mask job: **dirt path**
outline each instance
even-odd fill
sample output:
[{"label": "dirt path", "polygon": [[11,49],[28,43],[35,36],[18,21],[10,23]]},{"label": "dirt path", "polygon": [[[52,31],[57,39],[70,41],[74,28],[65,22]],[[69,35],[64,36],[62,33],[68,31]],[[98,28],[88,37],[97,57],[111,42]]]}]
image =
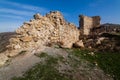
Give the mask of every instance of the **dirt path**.
[{"label": "dirt path", "polygon": [[20,55],[11,60],[11,61],[8,66],[3,66],[5,67],[0,68],[0,80],[11,80],[9,79],[15,76],[21,76],[25,71],[29,69],[37,63],[40,62],[40,58],[35,56],[34,54],[36,50],[31,50],[31,51],[24,54],[25,55]]},{"label": "dirt path", "polygon": [[[0,80],[10,80],[11,78],[16,76],[16,77],[24,75],[22,74],[29,69],[37,63],[38,63],[42,60],[40,58],[34,55],[34,53],[46,52],[49,55],[55,56],[60,55],[67,59],[68,55],[69,55],[67,51],[63,49],[60,49],[48,47],[39,47],[39,48],[32,50],[29,52],[23,55],[20,55],[13,59],[8,66],[3,66],[5,67],[0,68]],[[89,68],[89,67],[84,70],[82,70],[86,67],[83,67],[88,65],[82,61],[80,62],[81,64],[79,68],[77,73],[73,75],[75,75],[75,76],[79,78],[76,80],[112,80],[114,79],[110,78],[104,74],[102,70],[95,68],[92,69],[92,67],[90,71]],[[67,67],[71,65],[70,64],[66,65],[62,64],[60,69],[66,70],[69,68]],[[72,63],[70,60],[69,62],[72,64]],[[86,71],[87,73],[87,74],[85,73]],[[81,75],[85,74],[84,75],[84,76]]]},{"label": "dirt path", "polygon": [[66,57],[67,56],[67,52],[63,51],[62,49],[58,49],[47,47],[43,47],[41,48],[42,47],[35,49],[28,52],[23,55],[20,55],[16,57],[13,59],[12,60],[9,64],[8,66],[3,66],[5,67],[0,68],[0,80],[10,80],[12,77],[17,76],[22,76],[24,72],[31,68],[33,66],[37,63],[41,61],[42,60],[38,57],[34,55],[34,53],[39,52],[41,51],[42,53],[42,51],[48,53],[50,55],[55,55],[57,53],[59,55],[63,55],[61,56]]}]

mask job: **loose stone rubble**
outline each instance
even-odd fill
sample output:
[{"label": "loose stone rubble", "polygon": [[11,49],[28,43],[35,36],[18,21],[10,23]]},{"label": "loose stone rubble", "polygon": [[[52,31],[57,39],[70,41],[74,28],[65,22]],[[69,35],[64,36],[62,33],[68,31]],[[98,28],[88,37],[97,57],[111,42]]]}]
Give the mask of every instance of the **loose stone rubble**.
[{"label": "loose stone rubble", "polygon": [[[10,43],[7,47],[8,49],[16,51],[23,50],[33,48],[35,48],[41,45],[47,45],[49,43],[60,43],[60,47],[67,48],[71,48],[75,42],[79,41],[80,32],[75,25],[64,20],[63,16],[62,15],[59,11],[56,11],[52,12],[51,10],[51,12],[45,15],[46,16],[39,15],[41,14],[36,14],[34,15],[34,19],[29,22],[24,22],[24,23],[21,27],[16,30],[17,35],[13,38],[12,37],[9,41]],[[18,54],[11,53],[7,54],[10,56],[14,56]]]}]

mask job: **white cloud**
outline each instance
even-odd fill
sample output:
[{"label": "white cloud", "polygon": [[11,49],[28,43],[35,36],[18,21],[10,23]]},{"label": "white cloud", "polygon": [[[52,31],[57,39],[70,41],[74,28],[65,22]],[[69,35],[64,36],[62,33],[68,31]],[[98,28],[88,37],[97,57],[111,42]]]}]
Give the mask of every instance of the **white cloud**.
[{"label": "white cloud", "polygon": [[[50,11],[50,10],[43,7],[41,7],[25,4],[19,3],[7,1],[3,0],[5,1],[0,1],[0,5],[4,5],[4,7],[0,6],[0,18],[1,16],[0,21],[1,19],[2,23],[0,23],[0,26],[4,26],[2,27],[0,27],[0,32],[9,31],[13,31],[20,26],[24,19],[25,21],[25,18],[29,18],[34,15],[34,14],[39,12],[40,14],[44,14]],[[68,14],[63,12],[64,16],[70,16]],[[21,20],[13,20],[13,18],[16,19],[23,19]],[[6,22],[7,19],[8,22]]]},{"label": "white cloud", "polygon": [[26,11],[18,10],[5,8],[0,8],[0,13],[9,13],[17,15],[27,15],[25,16],[29,15],[27,16],[32,15],[34,14],[34,12]]},{"label": "white cloud", "polygon": [[[13,15],[14,14],[14,15],[19,15],[19,16],[31,16],[34,15],[36,13],[44,14],[47,13],[49,10],[45,8],[42,7],[34,6],[33,5],[27,5],[28,4],[16,3],[16,2],[10,2],[10,1],[1,1],[0,4],[6,5],[7,7],[5,7],[3,8],[3,7],[0,7],[0,15],[5,13],[8,14],[8,17],[11,17],[11,13]],[[10,6],[10,7],[14,7],[14,8],[8,8]],[[16,16],[16,18],[21,18]],[[15,16],[12,16],[15,17]],[[10,15],[10,16],[9,16]]]},{"label": "white cloud", "polygon": [[14,6],[18,8],[29,10],[34,11],[38,11],[44,13],[49,12],[47,11],[50,11],[45,8],[36,6],[30,5],[19,3],[7,1],[3,1],[0,3],[6,4],[12,6]]},{"label": "white cloud", "polygon": [[0,17],[10,18],[19,19],[24,19],[24,18],[20,16],[11,15],[7,15],[3,14],[5,15],[1,14]]},{"label": "white cloud", "polygon": [[[0,3],[0,5],[4,5],[2,6],[0,6],[0,21],[2,21],[0,24],[1,28],[0,26],[0,32],[13,31],[19,27],[24,21],[25,20],[29,18],[34,15],[34,14],[40,12],[38,13],[44,14],[48,12],[49,10],[43,7],[41,7],[30,5],[20,3],[12,2],[4,0],[1,0]],[[15,19],[17,20],[14,20]]]}]

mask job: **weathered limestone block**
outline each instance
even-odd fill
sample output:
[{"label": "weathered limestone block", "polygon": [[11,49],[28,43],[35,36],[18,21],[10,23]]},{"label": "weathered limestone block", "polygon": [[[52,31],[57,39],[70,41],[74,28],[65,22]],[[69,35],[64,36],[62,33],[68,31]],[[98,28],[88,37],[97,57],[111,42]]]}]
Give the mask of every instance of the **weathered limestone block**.
[{"label": "weathered limestone block", "polygon": [[31,25],[31,22],[25,22],[22,24],[27,25]]},{"label": "weathered limestone block", "polygon": [[83,42],[84,41],[80,40],[76,42],[75,41],[74,47],[80,48],[84,48],[85,47]]},{"label": "weathered limestone block", "polygon": [[38,13],[34,15],[34,19],[37,19],[35,20],[40,19],[43,17]]},{"label": "weathered limestone block", "polygon": [[96,44],[101,44],[101,42],[106,38],[104,37],[100,37],[99,39],[98,37]]},{"label": "weathered limestone block", "polygon": [[17,43],[14,47],[14,49],[20,49],[22,47],[18,44]]},{"label": "weathered limestone block", "polygon": [[60,46],[63,48],[72,48],[73,46],[73,44],[71,43],[66,44],[68,43],[64,43],[64,44]]},{"label": "weathered limestone block", "polygon": [[20,40],[24,42],[28,42],[32,41],[32,37],[30,36],[24,36],[26,37],[22,37]]},{"label": "weathered limestone block", "polygon": [[20,42],[19,38],[11,38],[8,40],[12,43],[16,44]]}]

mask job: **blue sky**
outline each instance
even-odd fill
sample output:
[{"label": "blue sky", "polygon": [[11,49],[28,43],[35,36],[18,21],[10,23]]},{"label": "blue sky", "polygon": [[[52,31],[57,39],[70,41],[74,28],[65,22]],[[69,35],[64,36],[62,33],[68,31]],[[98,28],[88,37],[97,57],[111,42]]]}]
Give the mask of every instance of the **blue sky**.
[{"label": "blue sky", "polygon": [[43,15],[44,15],[50,11],[54,10],[58,10],[61,11],[67,21],[75,23],[78,27],[78,16],[79,14],[83,14],[89,16],[93,16],[97,15],[101,16],[101,23],[115,23],[120,24],[120,0],[0,0],[0,32],[2,32],[13,31],[19,27],[24,23],[22,22],[28,21],[34,17],[32,16],[36,13],[39,13]]}]

